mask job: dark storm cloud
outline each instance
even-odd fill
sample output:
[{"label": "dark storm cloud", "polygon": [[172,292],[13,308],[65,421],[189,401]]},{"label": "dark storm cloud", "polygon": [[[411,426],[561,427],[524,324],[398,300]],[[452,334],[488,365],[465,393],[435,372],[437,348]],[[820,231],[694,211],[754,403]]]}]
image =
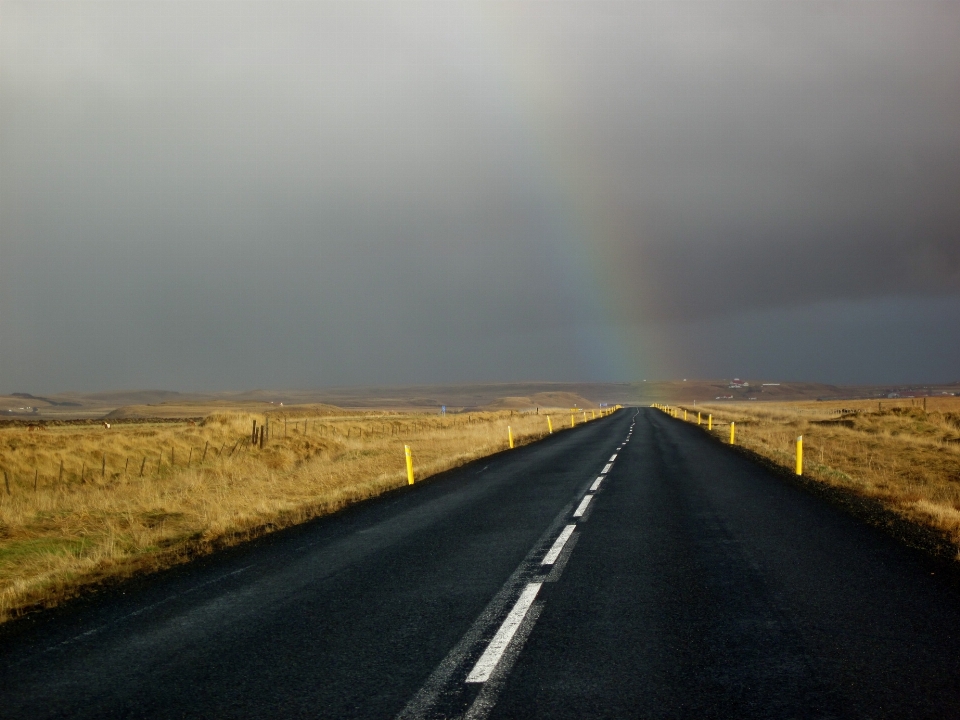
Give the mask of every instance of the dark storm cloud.
[{"label": "dark storm cloud", "polygon": [[[679,356],[713,357],[683,371],[715,376],[740,363],[772,376],[796,363],[824,379],[866,380],[943,373],[942,352],[894,357],[867,369],[861,359],[897,328],[935,327],[951,348],[960,336],[960,75],[960,6],[954,3],[790,2],[2,3],[0,58],[0,390],[156,386],[195,388],[513,379],[631,379],[637,374],[675,375]],[[797,327],[812,341],[820,325],[845,349],[830,363],[804,364]],[[648,350],[650,336],[669,346]]]}]

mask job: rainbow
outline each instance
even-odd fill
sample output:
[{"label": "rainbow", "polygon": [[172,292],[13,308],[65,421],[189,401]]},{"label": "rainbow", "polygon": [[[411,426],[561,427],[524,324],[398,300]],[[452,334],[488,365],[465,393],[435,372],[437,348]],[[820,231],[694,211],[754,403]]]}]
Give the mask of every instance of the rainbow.
[{"label": "rainbow", "polygon": [[504,102],[510,105],[527,154],[522,158],[529,181],[545,199],[554,251],[549,259],[555,274],[562,282],[577,289],[578,314],[571,320],[574,333],[571,342],[592,379],[638,380],[649,375],[650,349],[642,342],[635,305],[637,294],[628,291],[638,280],[628,276],[629,263],[622,263],[623,242],[630,232],[618,223],[618,212],[603,198],[603,168],[585,143],[563,143],[562,114],[552,110],[562,103],[564,82],[556,63],[550,63],[546,49],[537,47],[538,33],[523,30],[523,11],[538,13],[539,4],[479,3],[474,6],[486,60],[497,76]]}]

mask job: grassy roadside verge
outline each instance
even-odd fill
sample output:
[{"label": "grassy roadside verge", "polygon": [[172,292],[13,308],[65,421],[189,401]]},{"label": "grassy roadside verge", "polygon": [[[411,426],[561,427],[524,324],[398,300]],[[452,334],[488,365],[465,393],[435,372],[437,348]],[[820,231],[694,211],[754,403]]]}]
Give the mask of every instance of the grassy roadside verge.
[{"label": "grassy roadside verge", "polygon": [[[34,609],[52,607],[90,587],[169,567],[206,553],[321,516],[406,484],[403,445],[411,445],[417,481],[508,448],[508,426],[518,447],[548,435],[547,414],[556,433],[570,427],[570,411],[544,412],[499,411],[448,415],[349,413],[329,408],[293,408],[268,414],[218,413],[199,421],[51,426],[39,430],[22,427],[0,428],[0,465],[5,483],[0,489],[0,623]],[[270,423],[270,439],[261,446],[252,442],[252,423]],[[601,415],[587,410],[587,420]]]},{"label": "grassy roadside verge", "polygon": [[[960,560],[960,398],[945,398],[929,403],[928,410],[918,403],[878,405],[878,401],[844,401],[816,403],[753,403],[680,406],[679,419],[687,411],[687,421],[696,424],[699,411],[703,429],[725,443],[729,442],[729,422],[735,422],[736,445],[751,452],[787,473],[794,473],[796,437],[803,436],[804,456],[803,481],[839,490],[872,503],[890,513],[890,518],[877,520],[884,525],[896,517],[932,532],[922,544],[942,556],[948,551],[954,560]],[[707,431],[707,417],[713,415],[713,431]]]}]

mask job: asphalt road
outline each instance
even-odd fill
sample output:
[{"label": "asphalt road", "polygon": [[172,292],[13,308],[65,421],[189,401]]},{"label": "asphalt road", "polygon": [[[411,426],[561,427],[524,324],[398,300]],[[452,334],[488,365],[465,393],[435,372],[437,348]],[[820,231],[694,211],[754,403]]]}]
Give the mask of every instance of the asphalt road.
[{"label": "asphalt road", "polygon": [[960,717],[960,594],[954,573],[724,447],[696,429],[650,409],[629,410],[313,522],[6,629],[0,636],[0,718],[54,717],[613,718],[941,718]]}]

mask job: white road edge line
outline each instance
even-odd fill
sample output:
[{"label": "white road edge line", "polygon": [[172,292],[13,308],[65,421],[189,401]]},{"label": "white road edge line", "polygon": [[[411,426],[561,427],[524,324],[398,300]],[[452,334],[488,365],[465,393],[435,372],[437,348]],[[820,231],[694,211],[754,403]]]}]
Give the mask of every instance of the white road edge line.
[{"label": "white road edge line", "polygon": [[542,565],[553,565],[556,561],[568,540],[576,528],[576,524],[568,524],[558,537],[549,551],[542,561]]},{"label": "white road edge line", "polygon": [[573,514],[573,517],[582,517],[586,509],[593,497],[593,495],[586,495],[582,500],[580,504]]},{"label": "white road edge line", "polygon": [[465,681],[467,683],[483,683],[489,679],[533,602],[541,586],[541,583],[530,583],[524,589],[516,603]]},{"label": "white road edge line", "polygon": [[601,472],[601,474],[605,474],[608,473],[611,468],[613,463],[607,463]]}]

